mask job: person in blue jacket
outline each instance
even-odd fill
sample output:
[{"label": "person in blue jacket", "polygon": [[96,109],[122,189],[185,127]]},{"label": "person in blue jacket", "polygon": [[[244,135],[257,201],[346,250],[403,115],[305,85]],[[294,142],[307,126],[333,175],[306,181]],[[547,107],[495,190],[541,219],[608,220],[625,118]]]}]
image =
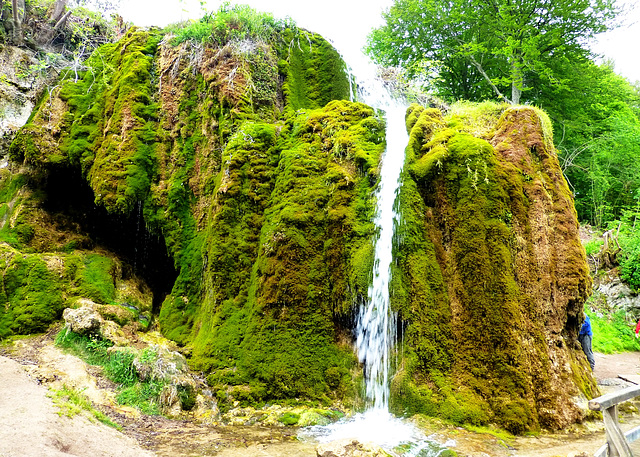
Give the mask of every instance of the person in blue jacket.
[{"label": "person in blue jacket", "polygon": [[586,356],[589,363],[592,371],[594,370],[595,365],[595,361],[594,356],[592,350],[592,337],[593,335],[590,322],[589,316],[586,316],[578,336],[578,339]]}]

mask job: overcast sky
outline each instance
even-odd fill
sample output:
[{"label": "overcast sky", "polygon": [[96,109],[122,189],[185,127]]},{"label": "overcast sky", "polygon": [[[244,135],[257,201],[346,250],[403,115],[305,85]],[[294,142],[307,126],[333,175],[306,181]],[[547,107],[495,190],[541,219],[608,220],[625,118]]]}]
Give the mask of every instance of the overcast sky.
[{"label": "overcast sky", "polygon": [[[257,10],[271,12],[278,18],[291,17],[300,26],[321,34],[335,43],[337,48],[348,55],[362,48],[369,30],[382,23],[381,12],[392,4],[394,0],[326,0],[310,2],[302,0],[235,0],[230,3],[239,3],[248,4]],[[640,81],[640,6],[626,17],[627,25],[601,36],[593,47],[594,51],[614,60],[616,71],[626,77],[632,82]],[[203,14],[198,0],[128,0],[121,8],[121,13],[125,19],[141,26],[157,25],[162,26],[182,20],[199,18]],[[206,4],[207,11],[216,10],[221,5],[221,0],[208,0]]]}]

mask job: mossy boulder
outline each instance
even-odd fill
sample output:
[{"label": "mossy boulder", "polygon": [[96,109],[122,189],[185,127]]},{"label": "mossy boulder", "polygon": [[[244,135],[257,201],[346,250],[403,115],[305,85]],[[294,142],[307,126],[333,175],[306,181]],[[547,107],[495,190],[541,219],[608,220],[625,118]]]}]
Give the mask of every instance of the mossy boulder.
[{"label": "mossy boulder", "polygon": [[[591,281],[578,234],[578,224],[570,191],[560,169],[552,140],[549,118],[541,111],[528,107],[489,107],[493,125],[477,134],[478,124],[467,120],[481,117],[464,115],[464,111],[445,116],[437,110],[411,106],[407,116],[410,137],[400,199],[401,220],[395,250],[398,266],[394,270],[394,305],[406,322],[404,354],[408,361],[394,379],[392,401],[395,412],[436,414],[460,423],[498,423],[515,433],[541,428],[560,428],[580,419],[583,413],[571,399],[578,394],[593,395],[597,390],[583,354],[574,345],[581,322],[583,304],[590,292]],[[467,109],[488,109],[484,106]]]}]

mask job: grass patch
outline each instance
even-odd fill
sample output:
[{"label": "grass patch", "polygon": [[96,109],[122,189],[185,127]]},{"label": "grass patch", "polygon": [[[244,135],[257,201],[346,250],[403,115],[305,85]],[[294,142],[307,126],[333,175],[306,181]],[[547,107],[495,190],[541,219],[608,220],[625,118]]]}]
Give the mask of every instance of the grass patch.
[{"label": "grass patch", "polygon": [[89,417],[93,418],[102,423],[111,427],[121,430],[121,426],[111,420],[108,416],[94,408],[90,399],[80,391],[65,385],[60,389],[52,391],[49,395],[55,406],[59,407],[58,416],[73,417],[85,411],[87,412]]},{"label": "grass patch", "polygon": [[[117,351],[108,351],[113,346],[112,342],[97,335],[82,335],[63,329],[57,336],[55,341],[56,345],[69,351],[91,365],[103,366],[106,377],[119,385],[118,393],[116,399],[121,404],[138,408],[143,414],[156,415],[161,414],[158,400],[165,383],[156,380],[140,381],[134,365],[136,354],[132,351],[121,350]],[[143,353],[143,357],[151,358],[150,351]]]},{"label": "grass patch", "polygon": [[586,314],[590,317],[593,334],[592,345],[593,351],[608,354],[627,352],[640,351],[640,339],[636,338],[634,333],[635,325],[635,319],[624,310],[612,311],[602,311],[595,308],[594,304],[599,294],[595,293],[587,302],[585,309]]},{"label": "grass patch", "polygon": [[158,399],[164,387],[164,383],[156,381],[138,382],[131,385],[120,390],[116,398],[120,404],[126,405],[138,408],[143,413],[149,415],[161,415],[160,405],[159,407]]},{"label": "grass patch", "polygon": [[114,346],[112,342],[99,336],[94,334],[90,335],[81,335],[74,332],[63,329],[57,335],[55,341],[56,346],[67,350],[89,364],[94,365],[105,366],[108,362],[109,357],[108,348]]}]

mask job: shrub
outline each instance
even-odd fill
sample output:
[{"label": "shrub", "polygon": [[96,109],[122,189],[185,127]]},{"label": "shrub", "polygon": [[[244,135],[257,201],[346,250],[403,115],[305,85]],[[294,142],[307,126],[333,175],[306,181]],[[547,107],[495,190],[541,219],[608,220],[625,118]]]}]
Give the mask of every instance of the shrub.
[{"label": "shrub", "polygon": [[599,253],[604,243],[604,241],[600,239],[595,239],[588,241],[585,245],[585,249],[587,256],[590,256],[595,255]]}]

